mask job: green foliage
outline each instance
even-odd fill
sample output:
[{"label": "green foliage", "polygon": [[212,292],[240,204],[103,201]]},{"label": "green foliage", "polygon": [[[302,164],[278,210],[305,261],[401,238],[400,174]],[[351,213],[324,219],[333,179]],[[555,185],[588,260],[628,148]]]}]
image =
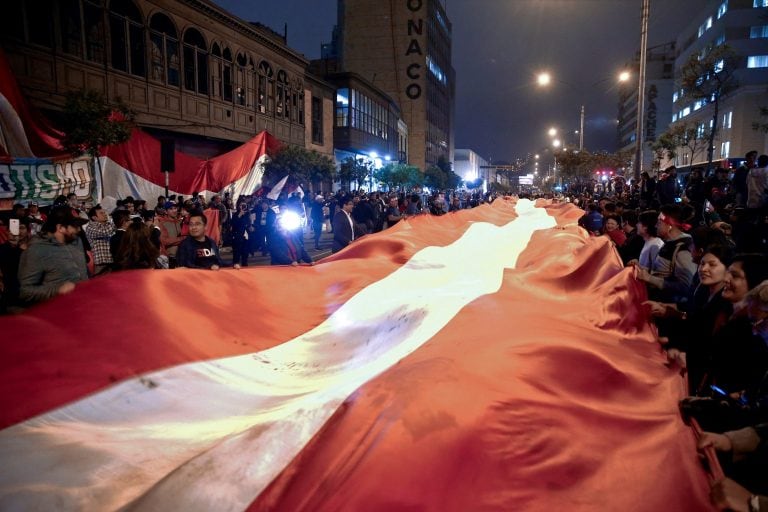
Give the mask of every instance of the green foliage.
[{"label": "green foliage", "polygon": [[385,183],[390,189],[399,188],[404,190],[422,186],[424,182],[424,178],[420,170],[416,167],[405,164],[394,163],[390,163],[374,172],[375,179],[382,183]]},{"label": "green foliage", "polygon": [[734,72],[737,66],[738,57],[734,50],[726,44],[717,46],[709,45],[700,53],[693,53],[680,70],[680,83],[683,93],[679,101],[684,101],[688,98],[713,100],[716,102],[730,94],[738,85]]},{"label": "green foliage", "polygon": [[739,86],[735,74],[738,63],[738,56],[733,49],[726,45],[715,46],[709,45],[700,53],[694,53],[681,69],[680,78],[680,83],[683,93],[679,101],[688,101],[692,99],[698,99],[713,104],[712,127],[708,134],[707,151],[709,165],[711,169],[713,159],[714,141],[718,128],[720,102],[734,91]]},{"label": "green foliage", "polygon": [[130,139],[134,123],[135,114],[119,97],[111,104],[103,94],[97,91],[83,89],[68,94],[65,101],[62,128],[65,134],[62,142],[65,150],[73,155],[78,156],[86,153],[93,157],[99,158],[101,147],[123,143]]},{"label": "green foliage", "polygon": [[340,165],[338,173],[339,178],[343,184],[347,184],[352,189],[351,185],[354,181],[357,189],[373,176],[373,163],[366,159],[358,159],[351,157],[347,157]]},{"label": "green foliage", "polygon": [[656,154],[657,158],[661,159],[667,151],[670,157],[676,156],[678,148],[684,148],[688,150],[691,156],[691,162],[696,155],[706,148],[711,135],[709,128],[705,128],[701,133],[695,123],[676,123],[658,137],[652,146]]},{"label": "green foliage", "polygon": [[325,155],[295,145],[284,145],[276,155],[265,165],[264,182],[273,185],[288,174],[297,184],[316,183],[334,179],[335,171],[335,165],[333,159]]},{"label": "green foliage", "polygon": [[590,152],[586,150],[581,151],[561,151],[555,154],[557,159],[558,177],[570,180],[592,179],[595,170],[608,168],[617,170],[628,167],[633,156],[627,152],[611,153],[603,151],[597,152]]},{"label": "green foliage", "polygon": [[446,188],[448,179],[446,174],[439,166],[432,166],[427,168],[424,174],[424,185],[432,189],[443,190]]}]

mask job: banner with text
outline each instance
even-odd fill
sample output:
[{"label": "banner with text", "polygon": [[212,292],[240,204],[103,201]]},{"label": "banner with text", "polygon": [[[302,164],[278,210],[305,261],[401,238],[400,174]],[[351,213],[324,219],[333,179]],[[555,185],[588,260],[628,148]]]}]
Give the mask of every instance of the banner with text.
[{"label": "banner with text", "polygon": [[0,209],[10,209],[14,203],[36,201],[41,205],[52,204],[59,195],[67,195],[74,192],[80,202],[93,201],[98,197],[98,180],[93,171],[90,157],[82,157],[75,159],[58,160],[34,158],[14,158],[8,163],[0,163]]}]

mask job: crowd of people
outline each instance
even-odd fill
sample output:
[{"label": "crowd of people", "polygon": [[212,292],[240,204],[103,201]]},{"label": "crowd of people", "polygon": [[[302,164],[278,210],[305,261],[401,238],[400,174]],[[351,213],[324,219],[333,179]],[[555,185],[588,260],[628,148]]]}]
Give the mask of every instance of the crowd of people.
[{"label": "crowd of people", "polygon": [[572,195],[569,200],[584,207],[586,213],[579,222],[590,234],[609,238],[625,265],[635,267],[635,277],[647,287],[648,301],[644,304],[657,327],[660,341],[670,364],[680,368],[687,381],[689,395],[679,405],[686,420],[694,420],[704,431],[698,443],[701,451],[717,450],[727,477],[714,480],[711,497],[718,508],[739,511],[768,510],[768,299],[768,156],[749,152],[743,165],[734,170],[718,168],[707,177],[703,169],[693,169],[685,182],[680,181],[674,168],[665,169],[656,180],[645,173],[635,187],[614,183],[601,198],[586,194]]},{"label": "crowd of people", "polygon": [[[312,232],[315,249],[319,249],[323,232],[333,233],[332,251],[336,252],[365,235],[380,231],[409,216],[430,212],[438,215],[491,200],[490,196],[463,194],[450,205],[442,193],[431,196],[340,191],[311,197],[298,193],[282,194],[275,201],[258,194],[238,197],[234,202],[228,194],[213,196],[209,202],[196,193],[189,197],[158,197],[155,205],[149,205],[144,199],[129,197],[122,199],[109,211],[100,204],[92,205],[81,203],[74,194],[59,197],[44,213],[36,202],[15,205],[7,218],[0,220],[0,269],[1,275],[0,312],[20,312],[31,305],[71,291],[78,282],[119,271],[141,269],[171,269],[179,267],[217,270],[225,266],[221,256],[222,246],[231,247],[233,269],[248,266],[250,257],[258,253],[269,257],[273,265],[314,264],[305,247],[304,231]],[[218,222],[215,230],[210,229],[209,222]]]},{"label": "crowd of people", "polygon": [[[707,177],[703,169],[694,169],[683,183],[672,166],[655,178],[644,172],[637,183],[629,184],[616,180],[598,190],[586,188],[557,198],[585,209],[579,223],[591,236],[608,238],[625,265],[634,267],[636,278],[647,286],[647,307],[670,363],[679,367],[687,380],[690,395],[680,403],[684,417],[695,419],[704,430],[699,448],[720,450],[728,478],[715,483],[711,492],[716,505],[734,510],[768,510],[768,446],[766,437],[768,413],[768,156],[750,152],[739,169],[716,169]],[[248,266],[248,257],[260,252],[277,265],[314,264],[304,246],[304,232],[310,233],[317,250],[324,232],[332,233],[332,252],[337,252],[367,234],[382,231],[413,215],[441,215],[493,201],[495,195],[465,192],[424,194],[341,191],[307,196],[295,192],[272,200],[257,194],[237,198],[214,196],[208,204],[201,196],[157,198],[156,206],[130,197],[120,200],[110,213],[98,204],[85,209],[73,195],[61,198],[44,214],[35,202],[15,206],[8,223],[0,227],[0,263],[3,312],[21,311],[30,305],[72,291],[78,282],[127,269],[165,269],[181,267],[215,270],[222,268],[221,245],[231,246],[234,269]],[[218,240],[208,236],[208,222],[218,222]]]}]

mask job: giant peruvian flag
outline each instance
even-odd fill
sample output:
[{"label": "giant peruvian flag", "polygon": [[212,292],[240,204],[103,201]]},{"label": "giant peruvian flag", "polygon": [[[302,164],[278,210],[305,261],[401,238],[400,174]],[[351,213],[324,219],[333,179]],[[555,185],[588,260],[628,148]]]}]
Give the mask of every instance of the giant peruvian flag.
[{"label": "giant peruvian flag", "polygon": [[709,510],[707,482],[697,460],[694,439],[676,410],[684,382],[666,365],[639,305],[645,294],[605,237],[591,238],[575,224],[583,212],[572,206],[501,201],[445,216],[411,218],[384,232],[360,240],[314,267],[274,267],[214,272],[190,270],[120,272],[77,285],[76,290],[17,317],[3,318],[0,362],[0,510],[365,511],[616,511]]}]

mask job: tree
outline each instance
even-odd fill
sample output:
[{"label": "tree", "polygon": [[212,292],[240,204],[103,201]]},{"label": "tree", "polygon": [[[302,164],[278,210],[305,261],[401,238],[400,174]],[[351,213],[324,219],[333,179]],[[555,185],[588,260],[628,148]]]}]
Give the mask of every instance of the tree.
[{"label": "tree", "polygon": [[100,148],[129,141],[134,125],[135,114],[118,96],[112,104],[98,91],[82,89],[67,94],[63,112],[62,128],[65,133],[62,143],[64,150],[76,157],[87,152],[93,159],[97,172],[101,175],[100,156]]},{"label": "tree", "polygon": [[704,125],[697,126],[693,123],[678,123],[673,125],[667,130],[659,136],[652,146],[659,160],[666,152],[672,157],[676,156],[678,148],[683,148],[687,149],[690,155],[690,161],[693,162],[697,154],[707,147],[710,141],[711,134],[711,130]]},{"label": "tree", "polygon": [[439,166],[432,166],[427,168],[424,174],[424,185],[432,189],[439,190],[443,190],[447,187],[448,178],[445,172]]},{"label": "tree", "polygon": [[347,157],[340,165],[338,175],[342,185],[346,183],[350,189],[353,181],[356,183],[356,188],[358,188],[373,175],[373,164],[369,160],[359,159],[352,157]]},{"label": "tree", "polygon": [[375,171],[374,176],[378,181],[387,184],[390,189],[396,188],[405,189],[409,189],[414,187],[423,185],[424,179],[422,174],[417,167],[396,163],[391,163]]},{"label": "tree", "polygon": [[691,99],[713,104],[713,112],[707,147],[708,169],[712,168],[715,135],[718,130],[718,123],[720,102],[731,94],[738,85],[735,74],[737,63],[737,55],[733,49],[726,45],[709,45],[700,53],[693,53],[681,70],[680,83],[683,93],[679,101],[685,101]]},{"label": "tree", "polygon": [[313,189],[322,181],[333,180],[335,173],[335,165],[333,159],[315,151],[311,151],[299,146],[289,145],[284,145],[265,166],[263,181],[267,183],[275,184],[286,175],[290,176],[293,181],[300,185],[303,184],[312,183]]}]

